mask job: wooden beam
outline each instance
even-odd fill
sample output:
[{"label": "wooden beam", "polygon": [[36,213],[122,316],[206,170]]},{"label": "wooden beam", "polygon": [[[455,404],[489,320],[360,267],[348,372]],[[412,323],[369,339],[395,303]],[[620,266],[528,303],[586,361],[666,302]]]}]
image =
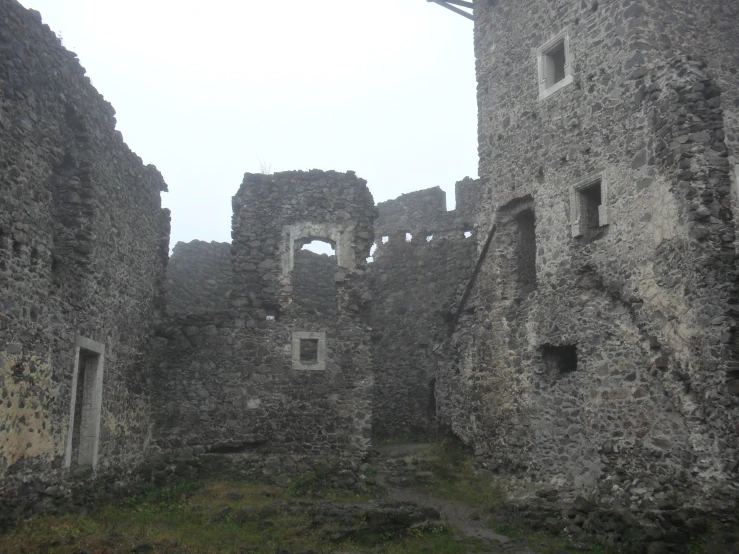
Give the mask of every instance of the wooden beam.
[{"label": "wooden beam", "polygon": [[429,2],[433,2],[462,16],[474,21],[474,15],[464,11],[450,4],[452,1],[456,4],[463,5],[463,0],[427,0]]},{"label": "wooden beam", "polygon": [[471,9],[473,9],[475,5],[471,2],[464,0],[441,0],[446,3],[464,7]]},{"label": "wooden beam", "polygon": [[486,257],[494,236],[495,236],[497,225],[493,224],[486,241],[480,254],[472,275],[465,289],[456,311],[454,313],[450,322],[449,333],[451,336],[455,331],[461,315],[464,310],[467,301],[472,291]]}]

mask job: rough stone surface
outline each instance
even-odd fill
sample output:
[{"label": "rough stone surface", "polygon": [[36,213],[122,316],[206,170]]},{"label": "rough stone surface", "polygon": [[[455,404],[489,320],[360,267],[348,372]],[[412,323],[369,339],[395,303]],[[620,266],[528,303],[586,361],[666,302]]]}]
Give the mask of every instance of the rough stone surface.
[{"label": "rough stone surface", "polygon": [[342,284],[345,277],[345,273],[338,268],[336,257],[323,254],[319,254],[306,250],[298,250],[295,254],[295,262],[292,280],[293,291],[292,298],[295,309],[329,318],[336,315],[337,310],[337,285]]},{"label": "rough stone surface", "polygon": [[195,240],[188,243],[178,242],[175,246],[168,262],[166,286],[167,290],[167,308],[170,313],[189,313],[201,311],[226,309],[233,278],[231,265],[230,244]]},{"label": "rough stone surface", "polygon": [[123,478],[142,464],[151,435],[149,341],[161,317],[169,235],[169,211],[161,209],[160,194],[167,187],[156,168],[146,165],[126,146],[115,126],[114,109],[94,90],[75,56],[61,47],[59,40],[41,21],[38,13],[25,9],[13,0],[0,1],[0,499],[0,528],[8,518],[22,516],[24,508],[51,506],[69,489],[63,462],[69,427],[76,334],[102,343],[106,346],[97,475]]},{"label": "rough stone surface", "polygon": [[[643,513],[659,506],[661,496],[678,490],[679,504],[699,504],[712,511],[736,507],[737,448],[736,243],[731,193],[731,164],[736,155],[737,40],[731,24],[739,15],[736,2],[583,2],[527,0],[523,2],[475,2],[481,180],[485,183],[477,216],[478,229],[498,226],[454,335],[445,350],[448,361],[437,377],[437,415],[474,449],[479,470],[556,484],[561,490],[598,490],[599,501]],[[568,27],[575,82],[544,100],[539,100],[534,49]],[[609,222],[592,237],[572,238],[570,187],[597,173],[607,182],[606,210]]]},{"label": "rough stone surface", "polygon": [[[35,512],[77,510],[102,495],[121,496],[150,480],[164,485],[221,470],[263,476],[284,487],[315,464],[341,467],[335,478],[353,481],[372,437],[448,428],[474,450],[476,472],[506,481],[512,494],[503,512],[574,539],[597,537],[607,544],[628,544],[632,551],[680,552],[689,537],[706,529],[704,516],[736,521],[739,447],[739,358],[736,219],[739,134],[739,4],[733,1],[623,0],[609,2],[558,0],[476,0],[474,9],[478,84],[480,179],[457,183],[455,211],[447,211],[445,195],[438,186],[375,205],[365,182],[352,172],[295,171],[271,175],[247,174],[233,201],[232,245],[196,242],[176,246],[166,278],[169,213],[161,208],[162,176],[129,150],[115,129],[114,109],[93,89],[79,64],[35,13],[11,0],[0,0],[0,510],[0,526]],[[63,468],[70,423],[84,418],[72,409],[77,335],[105,346],[98,466]],[[565,29],[572,82],[540,100],[536,51]],[[335,256],[316,255],[300,248],[317,238],[331,243]],[[419,467],[398,480],[428,481],[434,477]]]},{"label": "rough stone surface", "polygon": [[[369,267],[373,298],[372,319],[372,335],[375,366],[375,378],[373,431],[376,437],[427,433],[436,429],[436,350],[446,337],[448,326],[447,318],[452,300],[460,295],[471,276],[476,257],[476,233],[473,228],[475,202],[471,200],[479,189],[479,181],[468,179],[457,184],[457,209],[446,212],[445,193],[438,187],[408,194],[378,205],[379,215],[375,228],[376,249]],[[382,236],[389,238],[383,243]]]},{"label": "rough stone surface", "polygon": [[[162,334],[166,336],[157,355],[161,361],[156,376],[158,448],[185,458],[208,452],[241,455],[256,450],[273,458],[278,466],[286,453],[332,466],[356,463],[369,447],[374,376],[368,326],[370,297],[366,281],[365,261],[370,249],[375,208],[365,182],[351,173],[311,171],[279,173],[271,176],[248,174],[234,200],[232,264],[234,277],[231,310],[174,317]],[[292,341],[295,332],[325,334],[325,371],[295,370]],[[302,245],[315,239],[325,239],[337,245],[337,256],[333,258],[299,250]],[[309,286],[315,281],[325,282],[326,288]]]}]

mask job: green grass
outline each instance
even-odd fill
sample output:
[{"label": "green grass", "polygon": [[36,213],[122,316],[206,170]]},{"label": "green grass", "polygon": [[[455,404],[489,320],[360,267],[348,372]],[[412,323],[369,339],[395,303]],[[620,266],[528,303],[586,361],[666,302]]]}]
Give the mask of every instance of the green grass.
[{"label": "green grass", "polygon": [[[709,529],[702,536],[694,538],[688,545],[688,552],[691,554],[735,554],[736,550],[736,541],[739,536],[739,525],[737,524],[719,526],[715,525],[709,525]],[[734,540],[729,540],[730,536]]]},{"label": "green grass", "polygon": [[[488,517],[493,509],[506,501],[507,495],[504,486],[480,475],[476,475],[473,468],[474,458],[470,450],[455,438],[450,437],[434,443],[427,449],[416,456],[424,460],[423,469],[431,471],[435,476],[430,483],[417,483],[412,486],[436,497],[460,501],[478,508],[482,518]],[[542,532],[534,531],[525,527],[508,524],[504,525],[489,518],[487,523],[493,530],[543,554],[579,553],[584,554],[608,554],[612,552],[599,545],[588,546],[574,545],[563,538]]]},{"label": "green grass", "polygon": [[434,441],[434,436],[428,432],[423,430],[416,430],[418,431],[404,433],[390,436],[385,436],[387,435],[373,437],[373,444],[380,445],[413,444],[416,443],[428,443]]},{"label": "green grass", "polygon": [[432,446],[418,455],[425,460],[423,468],[434,473],[434,479],[430,483],[414,485],[415,487],[440,498],[451,499],[461,501],[477,507],[482,510],[486,511],[506,500],[505,489],[500,485],[481,476],[475,476],[473,469],[474,460],[471,452],[455,439],[448,438],[430,445]]},{"label": "green grass", "polygon": [[[101,507],[88,515],[49,516],[34,518],[0,538],[0,553],[32,552],[75,553],[84,550],[94,553],[129,552],[141,543],[151,545],[154,552],[182,551],[192,553],[249,552],[273,554],[278,548],[293,550],[313,549],[317,552],[348,551],[381,545],[385,553],[425,553],[456,554],[485,551],[481,542],[455,537],[453,531],[441,525],[430,529],[410,529],[377,535],[361,531],[333,542],[330,535],[341,528],[312,526],[307,510],[313,501],[364,502],[372,495],[346,490],[319,489],[314,478],[306,477],[291,490],[258,483],[216,481],[203,483],[191,483],[172,488],[154,489],[145,495]],[[301,502],[301,510],[293,512],[284,506]],[[226,493],[236,493],[244,496],[236,500],[227,500]],[[310,494],[299,494],[302,489],[309,490]],[[243,513],[256,514],[264,514],[247,517]]]}]

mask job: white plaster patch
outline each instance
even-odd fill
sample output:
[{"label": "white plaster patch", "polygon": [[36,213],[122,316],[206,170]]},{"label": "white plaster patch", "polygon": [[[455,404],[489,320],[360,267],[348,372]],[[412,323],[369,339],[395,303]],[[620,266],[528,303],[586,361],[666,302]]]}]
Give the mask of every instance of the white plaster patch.
[{"label": "white plaster patch", "polygon": [[258,398],[247,399],[247,409],[259,409],[261,406],[261,400]]}]

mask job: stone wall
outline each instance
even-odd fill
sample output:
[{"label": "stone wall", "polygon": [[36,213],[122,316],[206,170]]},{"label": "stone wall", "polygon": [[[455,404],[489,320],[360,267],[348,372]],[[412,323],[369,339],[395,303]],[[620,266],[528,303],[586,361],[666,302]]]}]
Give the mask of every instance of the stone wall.
[{"label": "stone wall", "polygon": [[[13,0],[1,0],[0,5],[0,493],[0,527],[8,517],[23,516],[23,506],[45,507],[61,494],[66,486],[65,454],[68,443],[77,346],[103,345],[105,352],[101,387],[95,391],[101,401],[96,473],[123,479],[143,460],[151,435],[148,342],[161,315],[169,235],[169,212],[161,208],[159,193],[167,188],[159,172],[130,151],[115,128],[114,110],[93,88],[73,53],[67,51],[34,11],[27,10]],[[78,460],[71,458],[72,471]]]},{"label": "stone wall", "polygon": [[[379,215],[375,232],[378,240],[373,262],[369,266],[374,299],[372,317],[375,380],[373,433],[377,438],[433,432],[436,428],[435,398],[436,350],[447,334],[449,313],[452,300],[460,295],[470,277],[476,260],[476,233],[473,229],[472,220],[479,181],[467,179],[457,184],[457,210],[446,212],[445,193],[438,187],[411,193],[378,205]],[[388,242],[382,243],[382,236],[388,236]],[[408,241],[405,233],[411,234],[412,239]]]},{"label": "stone wall", "polygon": [[179,242],[175,245],[167,267],[167,308],[170,313],[188,313],[213,310],[225,310],[232,282],[232,275],[230,251],[230,244],[224,243],[194,240],[188,243]]},{"label": "stone wall", "polygon": [[[446,359],[437,381],[437,410],[458,435],[474,447],[479,469],[557,484],[562,490],[591,489],[605,505],[626,505],[638,513],[653,509],[671,495],[712,508],[729,506],[737,469],[736,303],[735,238],[730,192],[727,116],[724,95],[720,79],[700,62],[675,55],[668,45],[680,42],[679,29],[703,24],[659,2],[582,2],[526,0],[522,3],[476,1],[476,46],[479,92],[480,175],[485,185],[477,218],[479,228],[498,225],[455,334],[445,350]],[[573,83],[540,100],[536,49],[563,29],[568,29]],[[588,206],[583,191],[598,181],[601,206],[592,232],[580,233]],[[735,8],[722,1],[696,9],[719,20]]]},{"label": "stone wall", "polygon": [[[351,173],[312,171],[279,173],[271,176],[247,174],[234,200],[232,262],[235,271],[231,311],[179,316],[171,320],[167,330],[168,341],[160,351],[156,385],[160,409],[157,415],[158,443],[161,449],[185,458],[212,452],[248,460],[255,449],[274,460],[276,471],[292,471],[310,462],[336,466],[356,464],[369,447],[374,376],[368,329],[370,295],[365,282],[365,266],[372,239],[372,224],[377,212],[365,182]],[[314,239],[327,240],[336,246],[335,258],[299,250]],[[311,270],[321,275],[325,287],[311,287]],[[303,344],[311,348],[316,360],[303,359]],[[333,288],[334,300],[330,315],[323,309]]]}]

